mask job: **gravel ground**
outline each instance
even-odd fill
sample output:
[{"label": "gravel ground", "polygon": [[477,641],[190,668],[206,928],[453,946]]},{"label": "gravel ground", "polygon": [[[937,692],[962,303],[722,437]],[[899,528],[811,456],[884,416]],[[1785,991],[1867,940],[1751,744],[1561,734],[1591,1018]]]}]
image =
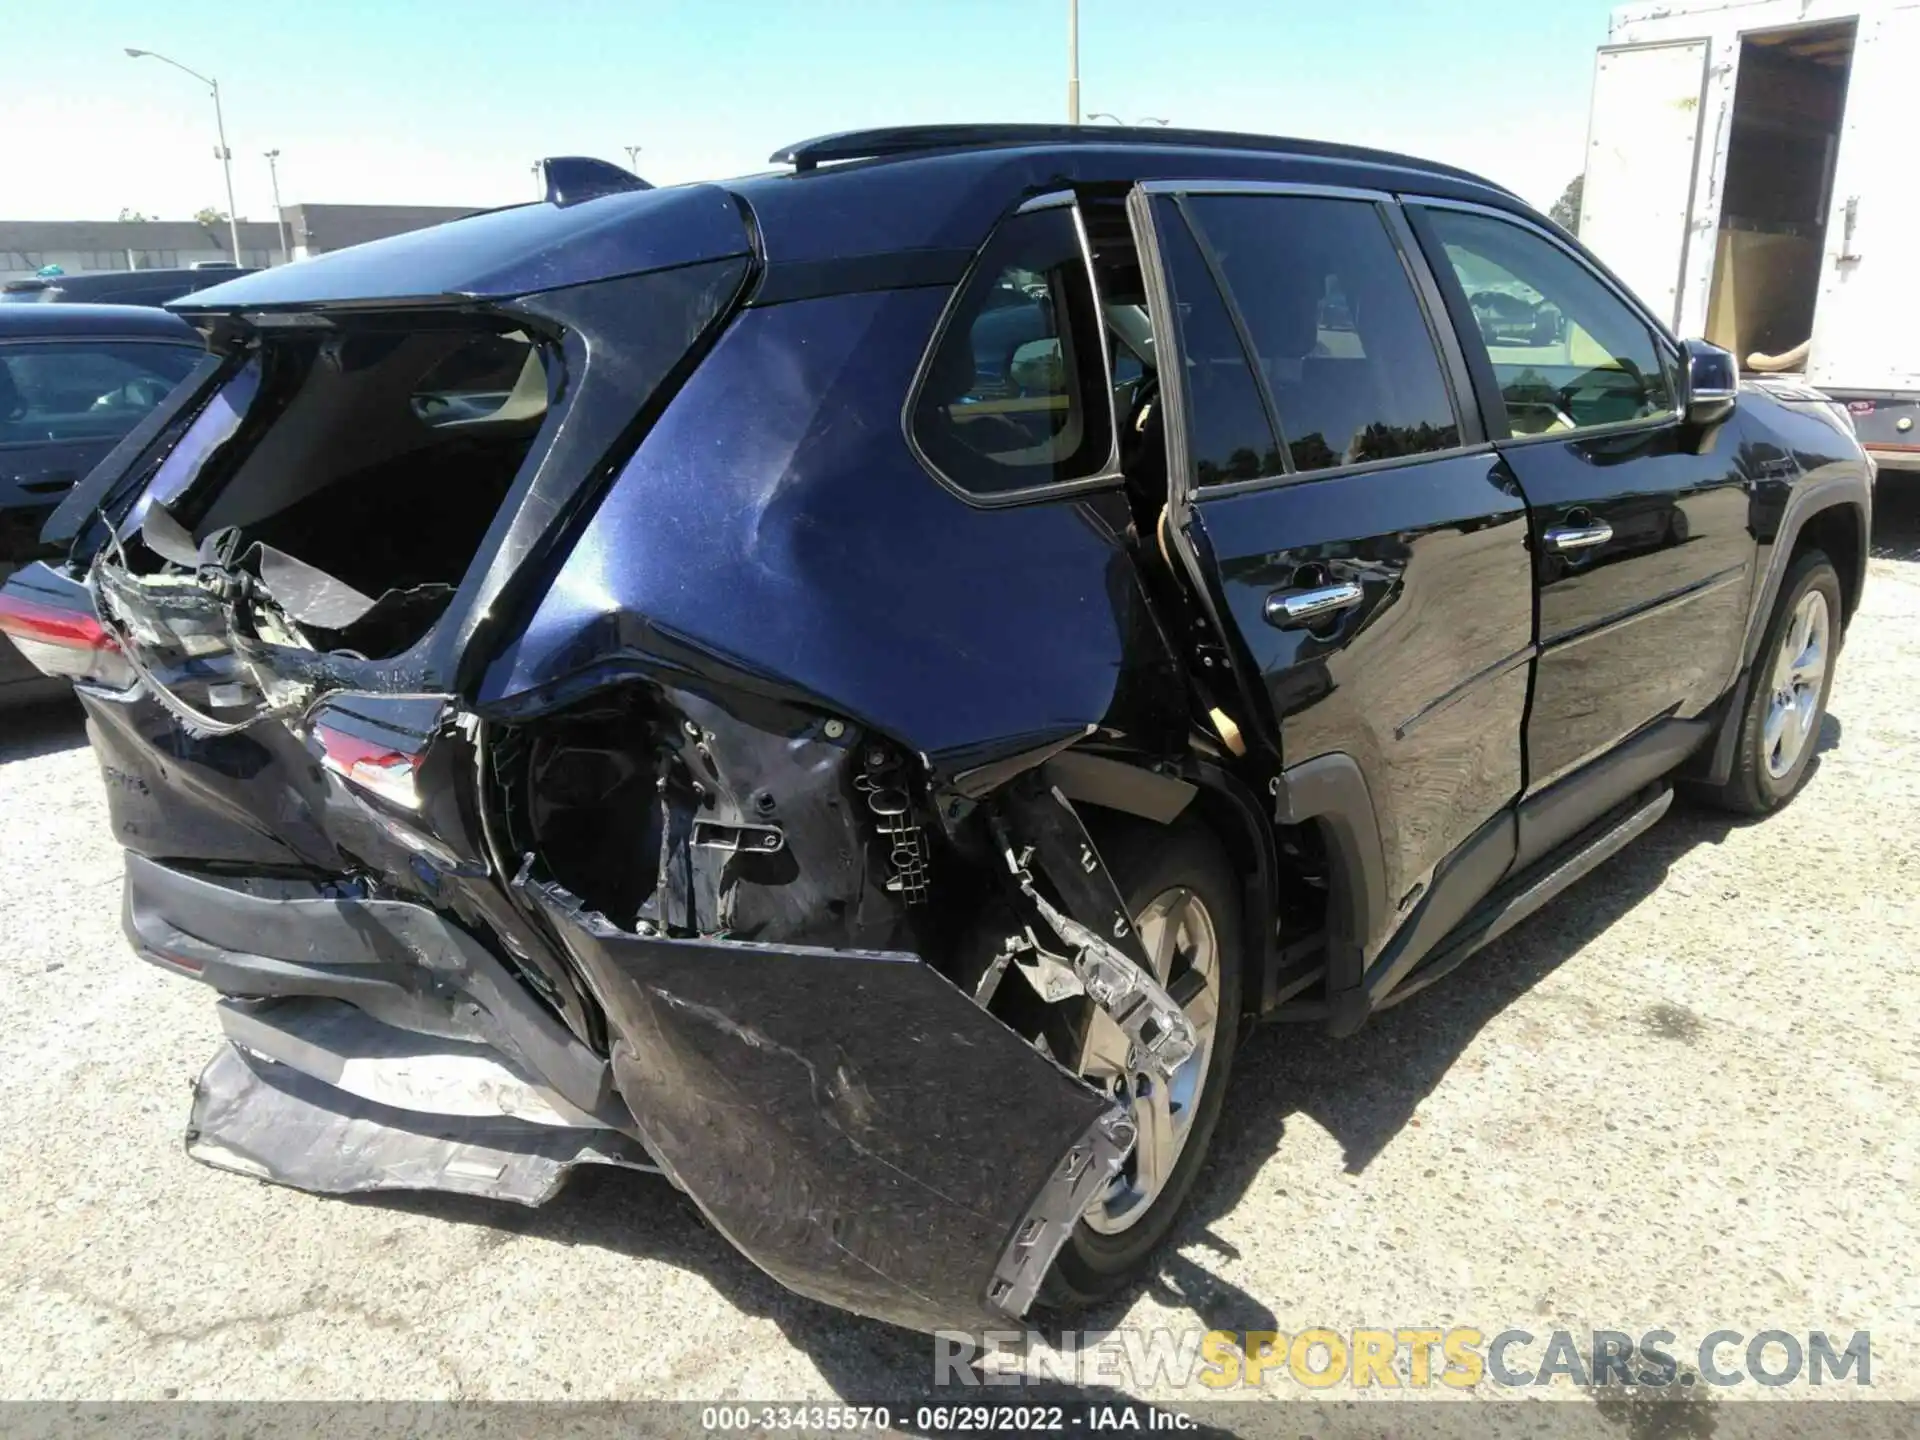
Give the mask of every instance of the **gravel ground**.
[{"label": "gravel ground", "polygon": [[[1150,1284],[1096,1322],[1277,1330],[1454,1324],[1547,1331],[1871,1330],[1876,1395],[1920,1398],[1919,1209],[1913,1199],[1920,1130],[1920,901],[1913,835],[1920,804],[1920,497],[1885,486],[1870,587],[1839,672],[1816,775],[1788,813],[1748,826],[1677,807],[1648,836],[1442,984],[1341,1043],[1293,1027],[1262,1030],[1246,1046],[1209,1171],[1181,1235]],[[315,1198],[196,1166],[181,1151],[189,1085],[218,1040],[207,993],[131,958],[118,931],[119,869],[93,761],[71,711],[0,718],[0,1170],[0,1396],[83,1398],[868,1398],[922,1389],[930,1377],[929,1342],[789,1296],[740,1258],[661,1180],[591,1172],[542,1212],[425,1197],[360,1204]]]}]

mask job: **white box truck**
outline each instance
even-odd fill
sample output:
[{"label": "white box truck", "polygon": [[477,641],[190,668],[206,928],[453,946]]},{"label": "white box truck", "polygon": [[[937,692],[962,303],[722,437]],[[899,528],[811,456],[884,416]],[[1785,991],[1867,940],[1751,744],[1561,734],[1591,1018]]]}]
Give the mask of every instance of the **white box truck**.
[{"label": "white box truck", "polygon": [[1862,441],[1884,469],[1920,470],[1920,86],[1920,0],[1679,0],[1618,8],[1596,59],[1579,236],[1681,335],[1699,335],[1734,352],[1749,373],[1794,374],[1846,405]]}]

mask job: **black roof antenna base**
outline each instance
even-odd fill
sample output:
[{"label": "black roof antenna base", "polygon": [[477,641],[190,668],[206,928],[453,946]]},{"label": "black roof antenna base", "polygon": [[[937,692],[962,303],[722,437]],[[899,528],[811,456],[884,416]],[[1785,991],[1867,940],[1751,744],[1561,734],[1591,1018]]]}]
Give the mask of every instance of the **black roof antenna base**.
[{"label": "black roof antenna base", "polygon": [[655,187],[640,177],[614,164],[593,157],[577,156],[544,157],[539,163],[545,190],[545,201],[561,208],[621,192],[650,190]]}]

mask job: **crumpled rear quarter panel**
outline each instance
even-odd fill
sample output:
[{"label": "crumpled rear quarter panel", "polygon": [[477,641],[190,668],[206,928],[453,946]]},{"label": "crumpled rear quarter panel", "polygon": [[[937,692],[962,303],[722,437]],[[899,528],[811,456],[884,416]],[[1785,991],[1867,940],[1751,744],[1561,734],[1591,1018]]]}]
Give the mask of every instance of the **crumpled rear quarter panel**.
[{"label": "crumpled rear quarter panel", "polygon": [[937,483],[912,455],[902,428],[902,406],[948,291],[935,287],[826,297],[743,311],[656,424],[608,493],[528,623],[491,666],[480,689],[480,704],[535,710],[569,688],[602,683],[625,667],[643,670],[686,645],[861,719],[932,757],[1040,743],[1107,718],[1124,665],[1162,654],[1128,553],[1086,506],[1063,501],[987,510],[966,503]]}]

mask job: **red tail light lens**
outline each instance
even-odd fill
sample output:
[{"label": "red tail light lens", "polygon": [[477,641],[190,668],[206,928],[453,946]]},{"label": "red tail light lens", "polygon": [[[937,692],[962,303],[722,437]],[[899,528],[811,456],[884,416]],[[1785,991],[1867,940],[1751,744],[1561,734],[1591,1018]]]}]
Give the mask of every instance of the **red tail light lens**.
[{"label": "red tail light lens", "polygon": [[392,803],[408,809],[417,809],[421,803],[415,781],[423,756],[397,751],[325,725],[316,725],[314,733],[321,748],[323,765],[355,786]]},{"label": "red tail light lens", "polygon": [[130,687],[135,677],[118,644],[91,613],[41,604],[14,594],[0,593],[0,632],[10,637],[22,656],[45,674],[89,681],[118,688]]}]

